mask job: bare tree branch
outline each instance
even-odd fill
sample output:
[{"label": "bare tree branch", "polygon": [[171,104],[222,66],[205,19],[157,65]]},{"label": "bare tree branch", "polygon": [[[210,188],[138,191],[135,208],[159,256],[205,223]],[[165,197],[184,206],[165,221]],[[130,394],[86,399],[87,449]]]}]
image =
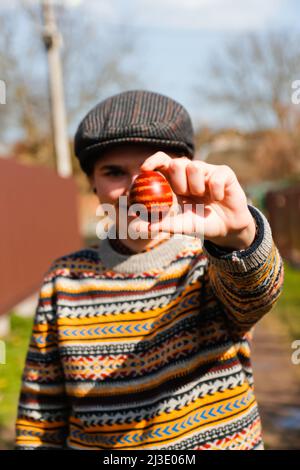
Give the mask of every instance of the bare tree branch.
[{"label": "bare tree branch", "polygon": [[[0,116],[0,129],[1,137],[4,141],[9,133],[23,139],[35,149],[39,139],[43,146],[45,139],[49,138],[51,130],[47,78],[47,61],[41,36],[42,30],[40,7],[39,2],[28,2],[21,0],[19,8],[0,9],[0,77],[7,84],[7,102]],[[119,91],[123,88],[137,86],[139,83],[134,74],[127,71],[124,65],[134,49],[136,37],[123,28],[100,25],[101,19],[86,14],[84,5],[74,8],[69,8],[56,4],[56,13],[63,40],[62,59],[63,63],[66,103],[68,122],[71,128],[78,124],[84,113],[99,100],[111,93]]]},{"label": "bare tree branch", "polygon": [[212,59],[209,68],[209,77],[196,88],[197,93],[214,104],[225,105],[230,109],[238,112],[248,119],[257,127],[269,127],[288,128],[291,124],[291,115],[294,111],[291,101],[291,82],[299,76],[300,70],[300,36],[277,31],[263,34],[251,34],[239,38],[232,42],[228,42]]}]

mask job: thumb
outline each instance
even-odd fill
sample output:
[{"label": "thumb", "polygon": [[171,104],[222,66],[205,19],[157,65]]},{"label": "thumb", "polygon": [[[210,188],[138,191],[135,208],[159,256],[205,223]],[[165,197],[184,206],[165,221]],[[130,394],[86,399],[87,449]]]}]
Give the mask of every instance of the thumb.
[{"label": "thumb", "polygon": [[157,216],[155,217],[153,222],[149,222],[149,229],[152,232],[158,232],[179,233],[183,232],[183,218],[178,213],[180,212],[177,205],[173,205],[165,216],[161,217],[161,215],[159,221]]}]

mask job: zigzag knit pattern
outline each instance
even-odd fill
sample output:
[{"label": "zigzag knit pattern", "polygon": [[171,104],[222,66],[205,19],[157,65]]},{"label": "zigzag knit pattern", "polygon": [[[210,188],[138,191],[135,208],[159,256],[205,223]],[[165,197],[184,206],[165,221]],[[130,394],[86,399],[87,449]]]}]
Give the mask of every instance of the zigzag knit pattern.
[{"label": "zigzag knit pattern", "polygon": [[[134,266],[141,260],[141,270],[129,272],[130,255],[112,269],[104,264],[101,248],[87,248],[56,259],[46,274],[41,289],[23,375],[16,426],[16,449],[23,449],[161,449],[196,450],[219,449],[263,449],[261,426],[254,390],[250,348],[254,324],[277,302],[283,284],[283,265],[280,255],[269,234],[266,220],[260,217],[260,235],[251,248],[239,254],[243,259],[243,266],[236,270],[236,263],[227,255],[221,258],[200,243],[199,239],[187,237],[178,246],[177,252],[167,264],[159,265],[160,256],[152,268],[144,265],[145,254],[135,255]],[[165,252],[173,242],[167,241],[153,250],[152,256],[165,245]]]}]

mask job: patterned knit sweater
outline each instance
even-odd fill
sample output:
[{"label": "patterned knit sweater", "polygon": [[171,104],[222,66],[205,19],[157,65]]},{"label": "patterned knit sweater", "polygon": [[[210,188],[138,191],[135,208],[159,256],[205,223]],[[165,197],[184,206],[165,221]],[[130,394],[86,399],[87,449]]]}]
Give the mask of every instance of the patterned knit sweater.
[{"label": "patterned knit sweater", "polygon": [[250,350],[253,327],[278,299],[283,283],[283,263],[273,240],[270,227],[264,215],[253,206],[249,206],[258,228],[256,239],[248,249],[227,253],[208,241],[202,246],[199,238],[184,236],[171,238],[147,252],[127,256],[114,250],[107,239],[99,242],[98,246],[79,250],[55,260],[45,275],[41,289],[23,374],[16,426],[16,449],[161,449],[195,450],[210,449],[263,449],[260,418],[254,391]]}]

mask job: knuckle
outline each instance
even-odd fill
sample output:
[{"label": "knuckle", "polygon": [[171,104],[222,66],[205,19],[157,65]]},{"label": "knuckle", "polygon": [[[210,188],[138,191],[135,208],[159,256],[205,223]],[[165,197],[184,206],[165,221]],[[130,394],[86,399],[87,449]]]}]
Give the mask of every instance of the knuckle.
[{"label": "knuckle", "polygon": [[195,173],[199,171],[199,168],[195,163],[191,162],[187,164],[187,171],[192,172],[190,173]]},{"label": "knuckle", "polygon": [[164,158],[170,158],[168,154],[162,151],[158,151],[156,154]]},{"label": "knuckle", "polygon": [[223,165],[222,163],[221,168],[226,171],[231,170],[231,169],[228,165],[224,164]]},{"label": "knuckle", "polygon": [[231,167],[227,165],[221,165],[222,168],[224,172],[225,172],[232,175],[233,173],[234,175],[234,173]]},{"label": "knuckle", "polygon": [[161,159],[165,160],[167,156],[164,152],[160,151],[158,151],[154,153],[148,157],[148,160],[161,160]]},{"label": "knuckle", "polygon": [[181,167],[181,163],[180,163],[179,159],[172,159],[170,163],[170,170],[172,171],[176,171]]},{"label": "knuckle", "polygon": [[220,172],[217,171],[211,175],[210,179],[210,183],[213,185],[220,185],[221,183],[221,176]]}]

